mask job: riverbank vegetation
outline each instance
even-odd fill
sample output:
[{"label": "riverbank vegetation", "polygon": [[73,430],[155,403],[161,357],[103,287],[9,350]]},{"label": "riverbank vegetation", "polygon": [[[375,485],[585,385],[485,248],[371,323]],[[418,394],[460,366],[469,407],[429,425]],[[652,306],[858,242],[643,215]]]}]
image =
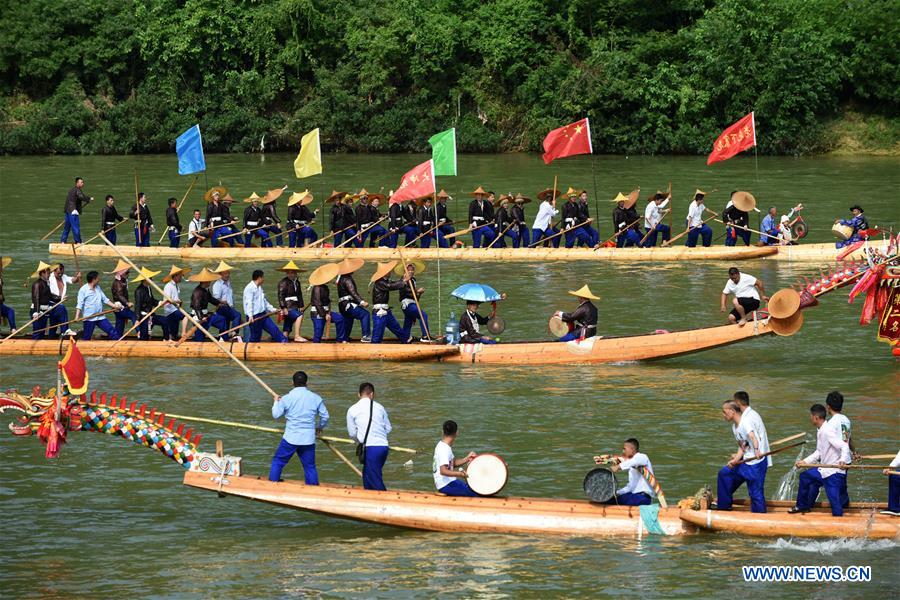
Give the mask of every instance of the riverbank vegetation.
[{"label": "riverbank vegetation", "polygon": [[456,125],[460,150],[482,152],[537,150],[548,129],[590,115],[596,153],[706,153],[722,128],[755,109],[760,153],[791,154],[846,150],[896,153],[900,103],[900,5],[894,0],[344,0],[81,0],[24,0],[9,3],[0,15],[0,153],[134,153],[171,151],[177,134],[199,121],[208,151],[243,151],[298,148],[301,133],[320,126],[326,149],[367,152],[425,150],[430,134]]}]

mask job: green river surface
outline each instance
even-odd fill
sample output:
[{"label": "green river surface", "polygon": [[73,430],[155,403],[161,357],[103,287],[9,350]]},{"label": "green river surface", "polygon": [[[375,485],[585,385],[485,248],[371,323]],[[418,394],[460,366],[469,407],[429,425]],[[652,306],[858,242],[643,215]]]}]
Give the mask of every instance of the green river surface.
[{"label": "green river surface", "polygon": [[[39,440],[0,435],[0,507],[6,533],[0,556],[0,597],[278,597],[293,596],[610,597],[628,594],[640,598],[757,597],[897,597],[899,552],[897,542],[749,538],[708,533],[685,538],[597,539],[429,533],[344,521],[182,487],[182,468],[158,454],[115,437],[74,433],[57,460],[45,460]],[[420,449],[411,469],[402,465],[408,456],[393,453],[384,472],[389,488],[432,490],[431,455],[443,419],[455,418],[462,428],[456,451],[494,451],[509,461],[510,479],[504,494],[577,498],[594,453],[619,450],[624,437],[638,437],[671,504],[709,483],[735,446],[730,427],[720,419],[720,403],[738,388],[748,390],[773,439],[812,429],[807,409],[834,388],[843,391],[857,447],[864,453],[896,453],[900,428],[900,370],[887,345],[876,342],[874,327],[859,327],[860,300],[849,306],[843,289],[808,311],[802,331],[790,338],[767,337],[660,362],[587,366],[518,366],[366,363],[302,364],[259,362],[250,365],[268,384],[286,393],[294,369],[308,370],[311,388],[323,396],[332,415],[330,433],[345,436],[345,415],[362,380],[373,381],[394,425],[392,442]],[[439,294],[434,262],[420,280],[435,331],[461,306],[448,293],[464,281],[484,282],[510,294],[499,310],[508,323],[502,341],[548,339],[546,321],[555,309],[573,309],[577,301],[565,293],[587,282],[599,296],[600,332],[609,335],[709,326],[723,322],[718,301],[730,264],[710,262],[652,263],[565,262],[492,264],[442,262]],[[721,210],[731,189],[749,189],[763,208],[804,202],[811,242],[831,241],[830,224],[859,201],[873,225],[899,226],[900,159],[892,158],[759,158],[749,156],[707,167],[703,157],[595,157],[602,233],[610,235],[610,198],[640,184],[646,193],[673,183],[676,223],[682,222],[694,187],[720,190],[707,200],[709,208]],[[65,195],[77,174],[86,178],[86,192],[96,198],[81,221],[85,237],[96,232],[103,195],[113,192],[126,215],[136,168],[156,222],[164,224],[165,197],[183,195],[191,178],[177,176],[175,155],[127,157],[0,157],[0,252],[15,260],[3,273],[6,296],[21,323],[27,322],[28,290],[22,283],[48,251],[39,238],[61,219]],[[226,358],[219,360],[88,360],[92,387],[124,395],[168,412],[272,426],[269,395]],[[423,156],[325,155],[325,174],[296,182],[289,155],[208,155],[208,185],[223,181],[237,198],[289,183],[296,190],[310,185],[318,200],[330,189],[391,189]],[[531,197],[559,174],[559,187],[594,187],[589,156],[544,165],[537,155],[464,155],[459,158],[459,177],[438,180],[456,199],[450,214],[464,214],[468,191],[480,184],[499,193],[522,191]],[[744,583],[741,565],[871,565],[874,579],[867,583]],[[251,474],[266,474],[277,435],[201,424],[202,448],[211,452],[218,438]],[[23,389],[56,383],[54,357],[1,357],[0,386]],[[739,266],[762,279],[770,293],[820,271],[815,264],[754,261]],[[851,473],[850,493],[853,500],[886,500],[887,478],[873,471]],[[354,484],[354,475],[323,448],[318,454],[321,480]],[[767,480],[767,495],[773,498],[796,453],[778,454]],[[82,258],[81,270],[111,270],[113,260]],[[274,263],[262,264],[270,300],[278,278]],[[235,290],[246,285],[252,265],[238,261]],[[184,209],[202,206],[202,177]],[[285,476],[302,478],[299,462],[290,463]],[[119,243],[133,242],[133,233],[122,226]],[[147,263],[168,270],[168,260]],[[356,279],[369,280],[371,264]]]}]

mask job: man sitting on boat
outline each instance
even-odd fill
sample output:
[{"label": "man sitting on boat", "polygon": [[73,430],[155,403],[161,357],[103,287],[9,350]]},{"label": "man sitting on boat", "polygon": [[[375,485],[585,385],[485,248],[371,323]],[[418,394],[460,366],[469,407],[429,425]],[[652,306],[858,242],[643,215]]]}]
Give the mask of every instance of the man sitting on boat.
[{"label": "man sitting on boat", "polygon": [[581,229],[587,234],[588,240],[585,245],[590,248],[597,248],[600,242],[598,230],[591,226],[590,210],[588,202],[588,194],[586,190],[580,190],[578,203],[579,207],[579,222],[582,223]]},{"label": "man sitting on boat", "polygon": [[280,309],[284,320],[283,331],[286,335],[292,335],[294,342],[304,342],[308,341],[299,334],[305,308],[302,295],[302,288],[297,276],[303,270],[290,260],[285,266],[275,269],[286,274],[277,285],[277,296]]},{"label": "man sitting on boat", "polygon": [[372,330],[371,343],[378,344],[382,342],[385,328],[389,329],[402,343],[409,342],[409,334],[402,328],[391,310],[389,297],[390,291],[397,291],[407,286],[409,275],[405,273],[402,279],[395,281],[390,280],[388,276],[399,262],[395,260],[384,263],[378,263],[376,270],[369,282],[373,284],[372,291]]},{"label": "man sitting on boat", "polygon": [[490,245],[494,240],[498,232],[493,229],[491,225],[494,221],[494,212],[492,202],[488,199],[489,193],[479,186],[469,194],[475,198],[469,203],[468,217],[472,233],[473,247],[477,248]]},{"label": "man sitting on boat", "polygon": [[489,337],[480,334],[480,325],[486,325],[495,312],[492,312],[490,317],[485,317],[476,313],[481,303],[473,301],[468,301],[466,305],[466,310],[460,318],[459,322],[460,344],[496,344],[497,341]]},{"label": "man sitting on boat", "polygon": [[162,311],[165,322],[163,329],[164,338],[175,339],[179,337],[179,331],[182,327],[183,314],[177,307],[181,306],[183,302],[180,298],[180,288],[179,286],[185,275],[190,274],[191,268],[182,268],[172,265],[170,269],[170,273],[166,276],[162,280],[165,285],[163,292],[165,305],[163,306]]},{"label": "man sitting on boat", "polygon": [[[221,302],[212,295],[209,288],[211,283],[219,279],[219,275],[212,272],[205,267],[198,273],[188,279],[197,284],[191,295],[190,304],[192,315],[203,327],[209,331],[214,327],[218,329],[220,333],[228,329],[228,321],[216,311],[210,312],[208,308],[211,303],[217,309]],[[206,337],[198,327],[194,332],[192,340],[196,342],[206,341]]]},{"label": "man sitting on boat", "polygon": [[852,234],[845,240],[840,240],[835,243],[836,248],[842,248],[850,245],[862,239],[860,232],[869,229],[869,225],[863,211],[862,207],[857,204],[851,207],[850,210],[852,217],[846,220],[836,220],[835,224],[846,226],[852,228]]},{"label": "man sitting on boat", "polygon": [[[227,324],[227,329],[237,329],[241,322],[241,315],[239,311],[234,308],[234,296],[232,284],[230,279],[233,268],[224,261],[220,261],[216,268],[211,271],[219,276],[219,279],[213,282],[211,289],[212,296],[220,302],[216,312],[224,318]],[[233,334],[233,336],[238,342],[242,341],[239,335]]]},{"label": "man sitting on boat", "polygon": [[696,247],[698,238],[702,237],[702,243],[704,247],[711,247],[713,231],[710,226],[705,223],[703,217],[706,210],[704,202],[706,192],[697,188],[693,201],[690,205],[688,214],[686,220],[686,225],[689,231],[685,245],[688,247]]},{"label": "man sitting on boat", "polygon": [[386,491],[382,473],[389,451],[388,435],[392,429],[388,415],[382,404],[375,401],[375,390],[373,384],[366,382],[359,385],[358,402],[350,407],[347,412],[347,428],[349,436],[363,446],[363,485],[364,489]]},{"label": "man sitting on boat", "polygon": [[190,247],[202,245],[208,238],[210,234],[208,228],[204,226],[204,221],[201,217],[201,212],[199,209],[195,209],[191,220],[189,224],[188,233],[188,240],[187,245]]},{"label": "man sitting on boat", "polygon": [[126,323],[136,321],[136,316],[133,310],[133,304],[130,300],[127,283],[127,277],[130,272],[130,265],[120,258],[113,272],[110,272],[114,277],[110,288],[112,300],[119,303],[125,308],[115,313],[115,328],[120,337],[124,334]]},{"label": "man sitting on boat", "polygon": [[616,205],[613,210],[612,215],[613,225],[616,232],[616,247],[621,248],[625,247],[640,246],[642,236],[639,232],[638,227],[639,216],[637,210],[635,209],[636,199],[619,192],[616,197],[612,200]]},{"label": "man sitting on boat", "polygon": [[338,263],[327,263],[314,270],[310,275],[308,280],[311,287],[310,300],[310,311],[314,332],[312,342],[320,343],[325,333],[326,325],[331,322],[336,327],[335,341],[344,341],[344,320],[340,312],[331,310],[329,284],[338,278],[340,270]]},{"label": "man sitting on boat", "polygon": [[315,459],[316,438],[329,423],[329,414],[322,398],[307,388],[308,377],[304,371],[296,371],[292,377],[294,387],[288,394],[275,398],[272,408],[273,419],[285,418],[285,432],[272,460],[268,479],[275,482],[282,481],[281,477],[283,469],[295,453],[300,459],[304,472],[304,480],[307,485],[319,485]]},{"label": "man sitting on boat", "polygon": [[648,480],[653,477],[653,468],[648,456],[639,452],[639,441],[635,438],[629,438],[623,442],[622,456],[608,457],[595,456],[594,461],[599,464],[609,462],[615,463],[609,469],[614,472],[622,470],[628,472],[628,484],[616,491],[615,496],[605,503],[609,504],[629,506],[650,505],[656,493]]},{"label": "man sitting on boat", "polygon": [[567,334],[560,338],[561,343],[576,340],[580,341],[589,337],[596,336],[598,319],[596,306],[590,301],[601,299],[592,293],[586,284],[576,291],[567,291],[571,295],[576,296],[581,301],[578,307],[572,314],[560,311],[556,313],[564,322],[570,324],[572,328]]},{"label": "man sitting on boat", "polygon": [[448,420],[443,423],[442,430],[443,434],[442,438],[435,447],[433,462],[433,476],[436,488],[440,493],[450,496],[466,496],[475,497],[479,496],[469,486],[465,480],[467,476],[466,471],[456,469],[472,461],[477,455],[473,452],[469,452],[464,458],[456,459],[452,450],[452,446],[458,435],[458,424],[452,420]]},{"label": "man sitting on boat", "polygon": [[119,302],[113,302],[107,297],[99,286],[99,272],[91,271],[86,274],[86,282],[78,292],[76,308],[76,320],[84,319],[83,340],[90,340],[96,327],[98,327],[107,334],[110,340],[118,340],[120,336],[106,316],[102,314],[104,305],[121,311],[123,307]]},{"label": "man sitting on boat", "polygon": [[338,307],[344,323],[343,330],[343,336],[337,341],[348,342],[352,331],[354,320],[359,321],[362,330],[360,342],[365,343],[371,342],[371,317],[368,309],[369,303],[360,296],[353,274],[364,265],[364,261],[360,259],[348,259],[339,262],[339,274],[336,284],[338,299]]},{"label": "man sitting on boat", "polygon": [[[800,474],[796,503],[788,512],[792,514],[810,512],[822,486],[824,487],[831,509],[832,516],[838,517],[843,516],[844,501],[849,502],[846,473],[843,469],[822,467],[809,469]],[[826,425],[826,407],[817,403],[810,408],[810,418],[817,430],[817,444],[814,452],[795,464],[799,467],[805,463],[815,463],[840,466],[849,465],[852,461],[849,445],[844,441],[834,427]]]},{"label": "man sitting on boat", "polygon": [[[723,402],[722,411],[725,420],[732,423],[733,434],[738,444],[738,449],[728,462],[719,472],[717,478],[717,510],[731,510],[734,493],[742,484],[746,483],[751,502],[751,513],[766,513],[766,507],[764,486],[767,470],[771,463],[771,457],[760,457],[769,451],[767,437],[763,435],[764,427],[761,419],[744,417],[739,400],[734,399]],[[735,398],[746,393],[737,391]]]},{"label": "man sitting on boat", "polygon": [[671,236],[671,231],[670,227],[662,222],[662,214],[661,210],[669,203],[671,196],[658,190],[651,200],[647,203],[644,214],[644,228],[646,232],[643,247],[655,247],[657,244],[658,235],[662,233],[662,241],[665,242],[669,240]]},{"label": "man sitting on boat", "polygon": [[742,239],[745,246],[750,246],[751,232],[748,228],[749,224],[749,213],[735,205],[733,198],[739,192],[736,190],[731,192],[730,198],[722,213],[722,219],[725,223],[726,227],[725,240],[724,245],[730,247],[736,246],[738,238]]},{"label": "man sitting on boat", "polygon": [[134,309],[139,319],[138,334],[138,340],[146,341],[150,339],[150,332],[153,326],[160,326],[163,332],[162,339],[168,339],[168,320],[160,314],[148,315],[164,304],[154,297],[152,289],[147,282],[153,277],[159,274],[159,271],[152,271],[142,266],[139,274],[131,281],[138,284],[134,294],[135,304]]},{"label": "man sitting on boat", "polygon": [[264,272],[258,269],[253,271],[251,280],[244,289],[242,298],[245,316],[248,322],[249,336],[249,341],[255,343],[260,342],[263,330],[267,331],[273,342],[287,343],[287,339],[267,314],[275,312],[275,308],[267,301],[262,285],[264,281]]},{"label": "man sitting on boat", "polygon": [[883,470],[883,475],[888,475],[889,483],[887,509],[880,513],[895,516],[900,516],[900,475],[896,474],[900,468],[900,450],[889,465],[889,467]]},{"label": "man sitting on boat", "polygon": [[[403,278],[407,281],[405,286],[399,289],[399,297],[404,318],[403,325],[404,337],[411,339],[411,331],[417,320],[420,326],[422,342],[430,342],[428,322],[428,315],[421,306],[420,297],[425,293],[425,289],[418,286],[415,275],[425,271],[425,264],[420,261],[413,261],[406,264],[405,271],[407,275]],[[404,276],[403,263],[394,268],[394,274]]]},{"label": "man sitting on boat", "polygon": [[768,300],[762,281],[746,273],[741,273],[737,267],[732,267],[728,269],[729,280],[721,293],[721,312],[725,312],[727,296],[734,293],[733,305],[734,307],[728,316],[729,323],[741,326],[746,325],[747,314],[758,310],[760,306],[760,295],[764,300]]}]

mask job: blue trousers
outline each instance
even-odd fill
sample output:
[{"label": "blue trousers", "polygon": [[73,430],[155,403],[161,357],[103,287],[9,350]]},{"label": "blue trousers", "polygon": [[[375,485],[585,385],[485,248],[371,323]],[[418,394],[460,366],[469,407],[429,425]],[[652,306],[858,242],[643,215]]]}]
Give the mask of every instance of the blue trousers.
[{"label": "blue trousers", "polygon": [[[779,233],[779,228],[773,228],[775,229],[763,230],[768,235],[764,235],[760,236],[760,241],[767,245],[778,245],[779,243],[778,237]],[[844,244],[849,243],[849,242],[839,242]]]},{"label": "blue trousers", "polygon": [[510,237],[512,248],[519,248],[520,238],[519,234],[516,229],[511,227],[493,244],[492,248],[507,248],[505,237]]},{"label": "blue trousers", "polygon": [[288,314],[284,316],[284,320],[283,324],[282,329],[286,334],[292,331],[293,326],[294,322],[302,316],[302,314],[297,308],[293,308],[288,311]]},{"label": "blue trousers", "polygon": [[576,333],[580,330],[574,330],[559,338],[559,342],[566,342],[573,341],[579,339],[579,333]]},{"label": "blue trousers", "polygon": [[318,485],[319,483],[315,460],[315,444],[303,445],[295,445],[291,444],[282,438],[282,439],[273,457],[270,468],[269,480],[277,482],[281,479],[282,471],[296,452],[304,469],[304,480],[307,485]]},{"label": "blue trousers", "polygon": [[57,326],[68,321],[69,319],[67,309],[63,304],[59,304],[48,313],[48,321],[50,329],[46,333],[46,335],[53,338],[58,337],[59,333]]},{"label": "blue trousers", "polygon": [[384,334],[385,328],[391,331],[401,342],[405,343],[409,338],[409,336],[400,325],[389,308],[384,316],[378,316],[377,311],[373,311],[372,318],[372,337],[371,342],[375,344],[382,342]]},{"label": "blue trousers", "polygon": [[266,229],[261,231],[266,231],[269,235],[270,239],[273,239],[276,246],[282,247],[284,246],[283,233],[281,228],[277,226],[271,226]]},{"label": "blue trousers", "polygon": [[[202,323],[204,327],[209,332],[214,326],[220,333],[229,329],[226,319],[221,315],[216,312],[211,314],[205,323]],[[191,341],[198,342],[206,341],[206,336],[198,328],[194,333]]]},{"label": "blue trousers", "polygon": [[[554,235],[560,231],[553,228],[549,228],[543,231],[536,229],[532,229],[532,240],[531,244],[535,246],[543,239]],[[551,244],[554,248],[558,248],[560,244],[560,237],[558,236],[548,242],[544,242],[544,245]],[[526,244],[527,247],[530,244]]]},{"label": "blue trousers", "polygon": [[616,239],[616,247],[619,248],[636,246],[640,246],[640,244],[642,237],[639,233],[632,228],[628,228],[625,232],[619,234]]},{"label": "blue trousers", "polygon": [[386,238],[380,241],[376,242],[380,238],[386,234],[387,234],[387,230],[379,224],[376,224],[362,233],[360,242],[358,247],[364,247],[368,239],[370,247],[375,247],[376,243],[379,246],[386,245],[387,240]]},{"label": "blue trousers", "polygon": [[[356,231],[352,228],[345,231],[334,236],[333,241],[334,248],[348,240],[350,240],[356,236]],[[350,242],[346,245],[350,245],[354,242]]]},{"label": "blue trousers", "polygon": [[565,248],[574,248],[576,241],[580,244],[590,244],[591,240],[591,236],[582,228],[578,228],[565,233]]},{"label": "blue trousers", "polygon": [[835,473],[826,478],[822,477],[818,468],[811,468],[800,474],[798,482],[798,490],[796,507],[805,510],[811,509],[819,493],[820,489],[823,485],[831,508],[832,515],[837,517],[842,516],[845,504],[849,504],[849,498],[847,490],[847,476],[843,473]]},{"label": "blue trousers", "polygon": [[651,496],[644,492],[638,493],[628,493],[617,494],[605,503],[611,505],[634,506],[647,505],[651,504],[652,500]]},{"label": "blue trousers", "polygon": [[288,234],[289,246],[292,247],[302,247],[307,239],[311,242],[317,241],[318,236],[312,227],[305,226],[297,230],[293,230]]},{"label": "blue trousers", "polygon": [[[211,247],[216,247],[220,237],[234,233],[230,227],[225,226],[221,226],[212,230],[211,239]],[[235,238],[239,236],[234,236],[223,241],[233,247],[236,245]]]},{"label": "blue trousers", "polygon": [[33,328],[32,339],[38,340],[46,338],[46,331],[42,331],[46,329],[49,318],[46,314],[39,318],[34,322],[32,326]]},{"label": "blue trousers", "polygon": [[140,229],[136,226],[134,228],[135,242],[135,246],[140,247],[150,247],[150,228],[142,223]]},{"label": "blue trousers", "polygon": [[455,228],[451,225],[447,224],[445,225],[441,225],[438,227],[438,231],[440,231],[443,236],[446,236],[450,234],[455,232]]},{"label": "blue trousers", "polygon": [[530,235],[531,231],[527,226],[522,225],[517,227],[513,227],[510,231],[515,231],[518,236],[518,240],[514,239],[513,244],[514,248],[524,247],[528,247],[530,243],[531,239]]},{"label": "blue trousers", "polygon": [[171,248],[178,248],[180,243],[179,232],[170,228],[168,231],[168,236]]},{"label": "blue trousers", "polygon": [[162,318],[164,321],[163,330],[164,340],[168,335],[168,339],[177,340],[179,337],[179,333],[180,323],[184,317],[182,313],[177,310]]},{"label": "blue trousers", "polygon": [[750,246],[751,232],[745,230],[729,227],[727,227],[724,245],[730,247],[736,246],[737,241],[739,238],[743,240],[745,246]]},{"label": "blue trousers", "polygon": [[447,247],[447,242],[443,238],[443,234],[440,234],[437,229],[432,232],[424,236],[419,240],[421,244],[421,248],[430,248],[432,242],[436,240],[438,243],[438,247],[445,248]]},{"label": "blue trousers", "polygon": [[658,236],[661,232],[663,242],[670,240],[670,226],[660,223],[659,222],[651,233],[649,229],[645,228],[645,231],[650,232],[644,244],[644,247],[656,247]]},{"label": "blue trousers", "polygon": [[340,313],[343,320],[343,337],[337,341],[349,341],[353,326],[354,320],[358,320],[361,325],[363,337],[370,337],[371,333],[370,315],[369,311],[358,305],[351,310]]},{"label": "blue trousers", "polygon": [[[835,247],[839,249],[853,244],[859,241],[862,239],[858,234],[854,233],[849,239],[835,242]],[[769,242],[772,243],[778,243],[776,242]]]},{"label": "blue trousers", "polygon": [[363,468],[363,483],[364,489],[373,490],[386,491],[382,473],[388,456],[389,450],[389,446],[366,446],[365,451],[365,462]]},{"label": "blue trousers", "polygon": [[453,479],[455,480],[446,485],[438,491],[443,494],[450,496],[455,496],[478,497],[478,494],[473,491],[469,486],[468,483],[461,479]]},{"label": "blue trousers", "polygon": [[[327,322],[324,317],[320,318],[313,313],[312,320],[314,333],[313,338],[313,343],[320,343],[324,334]],[[331,321],[335,328],[335,339],[339,341],[343,339],[345,334],[344,329],[345,322],[340,312],[330,311]]]},{"label": "blue trousers", "polygon": [[402,311],[404,315],[403,330],[405,335],[404,339],[408,339],[410,336],[412,328],[416,321],[419,321],[422,337],[427,337],[427,331],[431,331],[428,325],[428,314],[422,309],[422,318],[420,318],[418,310],[415,303],[409,303]]},{"label": "blue trousers", "polygon": [[221,305],[217,308],[216,313],[222,316],[225,320],[227,324],[226,330],[236,327],[241,323],[241,314],[230,305]]},{"label": "blue trousers", "polygon": [[487,246],[497,237],[497,232],[492,226],[488,225],[488,226],[481,227],[472,231],[473,247],[478,248],[483,246]]},{"label": "blue trousers", "polygon": [[686,247],[694,247],[697,245],[698,237],[702,237],[702,243],[704,247],[710,247],[712,240],[713,230],[708,225],[704,224],[700,227],[696,227],[691,229],[687,236]]},{"label": "blue trousers", "polygon": [[731,509],[733,502],[733,494],[742,484],[746,483],[751,502],[751,512],[758,513],[766,513],[766,509],[764,485],[767,468],[767,463],[765,459],[754,465],[741,464],[732,469],[726,465],[719,471],[717,479],[717,502],[720,509]]},{"label": "blue trousers", "polygon": [[587,245],[592,247],[598,244],[600,240],[599,233],[596,229],[589,225],[583,225],[581,229],[587,234],[589,239]]},{"label": "blue trousers", "polygon": [[890,475],[889,478],[888,505],[887,510],[895,512],[900,512],[900,476],[894,475]]},{"label": "blue trousers", "polygon": [[80,216],[69,213],[65,213],[64,227],[60,240],[61,244],[66,242],[70,231],[72,232],[74,241],[76,243],[82,243],[80,228]]},{"label": "blue trousers", "polygon": [[116,245],[117,239],[117,233],[115,230],[111,230],[104,234],[105,236],[109,241],[112,245]]},{"label": "blue trousers", "polygon": [[[269,317],[258,320],[248,325],[249,332],[248,341],[254,343],[260,342],[262,337],[262,332],[265,331],[271,337],[272,341],[281,343],[287,341],[287,339],[278,328],[274,321]],[[261,313],[251,316],[247,316],[248,321],[266,313]]]},{"label": "blue trousers", "polygon": [[97,320],[90,320],[84,321],[83,340],[90,340],[93,334],[95,327],[99,327],[104,332],[108,335],[110,340],[116,340],[120,339],[120,335],[105,316]]},{"label": "blue trousers", "polygon": [[134,323],[136,319],[135,313],[127,307],[122,310],[114,313],[115,317],[115,328],[119,336],[121,337],[125,329],[126,323],[130,322]]},{"label": "blue trousers", "polygon": [[251,233],[244,234],[245,246],[251,246],[254,235],[255,236],[260,238],[260,247],[273,247],[269,232],[264,229],[261,229]]},{"label": "blue trousers", "polygon": [[0,318],[4,318],[8,321],[11,330],[16,330],[15,315],[15,311],[10,307],[0,302]]},{"label": "blue trousers", "polygon": [[154,326],[160,326],[162,329],[163,340],[169,338],[168,327],[168,318],[155,314],[153,316],[139,325],[138,328],[139,339],[145,341],[150,339],[150,329]]}]

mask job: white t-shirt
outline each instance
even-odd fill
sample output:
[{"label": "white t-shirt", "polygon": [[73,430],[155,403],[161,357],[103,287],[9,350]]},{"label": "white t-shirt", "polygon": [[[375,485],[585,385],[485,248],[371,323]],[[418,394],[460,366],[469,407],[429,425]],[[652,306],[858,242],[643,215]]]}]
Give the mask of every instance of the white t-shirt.
[{"label": "white t-shirt", "polygon": [[[164,287],[164,295],[174,302],[180,300],[180,290],[178,286],[175,282],[170,280]],[[164,316],[167,316],[178,311],[177,307],[174,304],[166,303],[161,310]]]},{"label": "white t-shirt", "polygon": [[457,478],[451,477],[447,477],[441,474],[440,469],[441,466],[447,466],[452,469],[454,468],[454,455],[451,447],[442,440],[435,447],[433,463],[433,476],[436,489],[439,490],[452,482]]},{"label": "white t-shirt", "polygon": [[[364,396],[348,409],[347,416],[347,429],[350,436],[361,444],[365,438],[366,430],[369,427],[369,434],[366,443],[366,447],[383,447],[389,445],[387,437],[392,429],[387,412],[380,403]],[[369,412],[370,403],[373,407],[371,427],[369,425]]]},{"label": "white t-shirt", "polygon": [[[757,440],[759,454],[764,454],[770,451],[766,430],[761,418],[758,413],[749,407],[742,414],[741,421],[738,426],[732,426],[735,438],[744,448],[743,460],[746,460],[748,465],[754,465],[765,459],[759,458],[752,458],[758,455],[754,450],[752,442],[750,438],[750,432],[753,432]],[[772,466],[772,456],[765,457],[768,466]]]},{"label": "white t-shirt", "polygon": [[641,467],[645,467],[653,474],[653,468],[647,455],[639,452],[637,452],[632,458],[622,461],[619,465],[622,471],[628,471],[628,484],[616,492],[617,494],[630,493],[645,493],[652,497],[656,496],[655,492],[649,484],[641,471]]},{"label": "white t-shirt", "polygon": [[761,298],[755,285],[758,280],[754,277],[745,273],[741,273],[737,284],[733,280],[729,279],[722,293],[726,295],[734,293],[736,298],[752,298],[758,300]]},{"label": "white t-shirt", "polygon": [[834,430],[841,438],[844,442],[849,443],[851,436],[851,423],[848,417],[841,413],[836,413],[828,420],[826,424],[834,429]]},{"label": "white t-shirt", "polygon": [[546,231],[550,226],[553,217],[560,212],[548,201],[543,201],[540,206],[538,213],[535,218],[532,228],[540,231]]}]

